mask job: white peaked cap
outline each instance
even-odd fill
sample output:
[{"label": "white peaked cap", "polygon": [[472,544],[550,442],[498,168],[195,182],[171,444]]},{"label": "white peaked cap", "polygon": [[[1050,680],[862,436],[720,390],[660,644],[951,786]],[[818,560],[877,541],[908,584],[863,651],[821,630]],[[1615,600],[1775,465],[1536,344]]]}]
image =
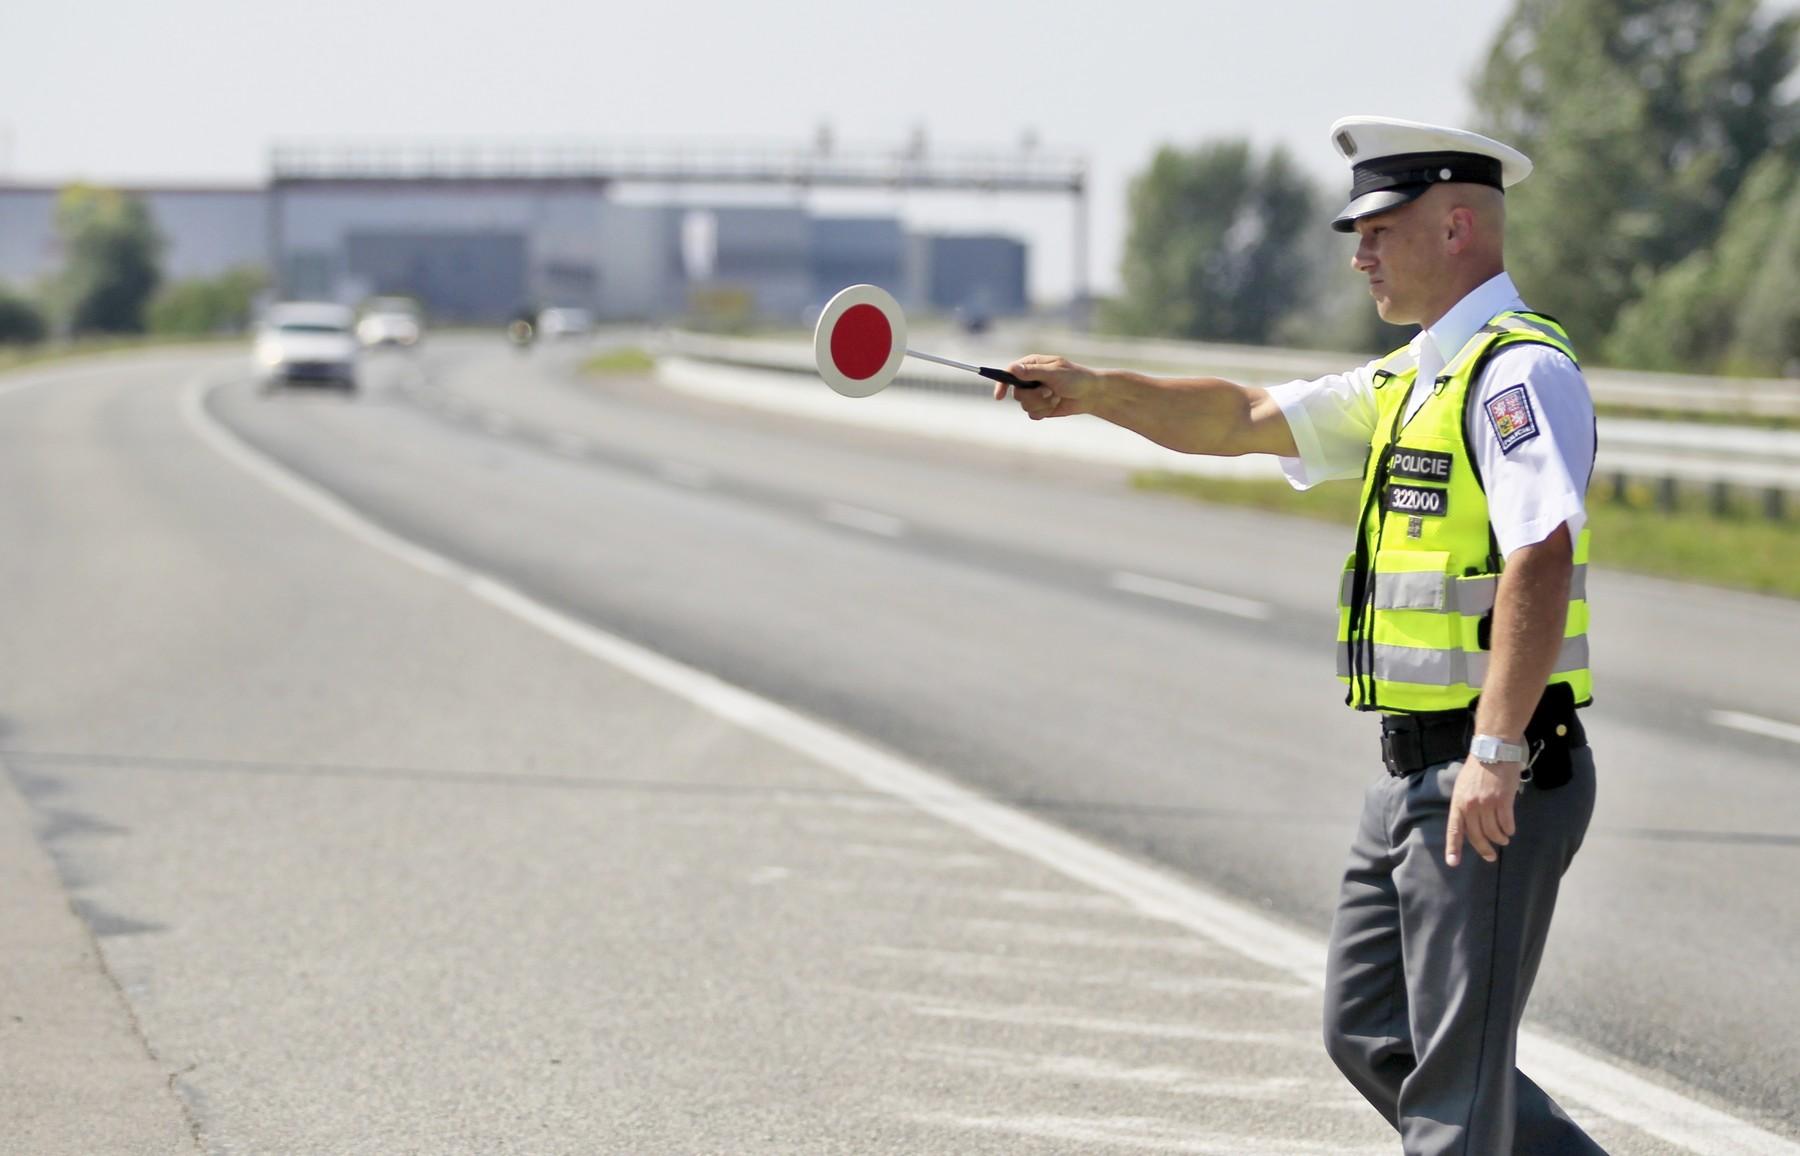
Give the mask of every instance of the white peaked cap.
[{"label": "white peaked cap", "polygon": [[1331,145],[1352,165],[1352,187],[1349,203],[1332,223],[1337,231],[1353,232],[1355,220],[1411,202],[1436,183],[1455,182],[1477,183],[1503,190],[1524,180],[1532,172],[1532,162],[1522,152],[1496,140],[1467,130],[1378,116],[1347,116],[1336,121],[1330,128]]}]

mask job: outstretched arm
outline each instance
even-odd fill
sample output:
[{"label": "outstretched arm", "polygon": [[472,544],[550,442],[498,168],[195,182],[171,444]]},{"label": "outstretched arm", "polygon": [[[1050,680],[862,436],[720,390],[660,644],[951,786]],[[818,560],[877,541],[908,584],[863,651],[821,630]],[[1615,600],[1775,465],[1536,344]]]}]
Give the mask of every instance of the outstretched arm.
[{"label": "outstretched arm", "polygon": [[[1094,370],[1055,356],[1031,355],[1013,363],[1008,370],[1022,380],[1040,382],[1040,388],[1016,391],[1018,403],[1033,420],[1090,413],[1179,452],[1223,456],[1264,453],[1293,458],[1298,453],[1286,419],[1267,391],[1213,378],[1162,378],[1121,370]],[[995,398],[1004,401],[1009,387],[998,385]]]}]

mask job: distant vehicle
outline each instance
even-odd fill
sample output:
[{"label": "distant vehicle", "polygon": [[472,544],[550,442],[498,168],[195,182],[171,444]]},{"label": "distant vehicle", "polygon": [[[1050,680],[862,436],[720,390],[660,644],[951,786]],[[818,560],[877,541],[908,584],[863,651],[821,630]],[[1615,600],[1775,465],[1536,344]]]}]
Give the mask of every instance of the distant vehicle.
[{"label": "distant vehicle", "polygon": [[417,316],[409,311],[366,311],[356,324],[356,337],[362,345],[369,348],[388,345],[410,348],[418,343],[422,335],[422,326]]},{"label": "distant vehicle", "polygon": [[423,322],[423,311],[419,302],[412,297],[395,295],[370,297],[362,302],[361,311],[366,314],[375,312],[402,313],[408,314]]},{"label": "distant vehicle", "polygon": [[265,388],[304,382],[336,386],[353,392],[357,387],[357,366],[360,348],[353,330],[355,319],[352,309],[331,303],[296,302],[274,305],[265,313],[255,341],[254,355],[259,377]]},{"label": "distant vehicle", "polygon": [[979,335],[987,332],[992,326],[992,317],[989,311],[980,305],[966,304],[957,308],[955,315],[956,324],[966,333],[973,335]]},{"label": "distant vehicle", "polygon": [[542,310],[538,315],[535,328],[537,335],[547,340],[591,335],[594,327],[592,313],[586,309],[567,307],[553,307]]}]

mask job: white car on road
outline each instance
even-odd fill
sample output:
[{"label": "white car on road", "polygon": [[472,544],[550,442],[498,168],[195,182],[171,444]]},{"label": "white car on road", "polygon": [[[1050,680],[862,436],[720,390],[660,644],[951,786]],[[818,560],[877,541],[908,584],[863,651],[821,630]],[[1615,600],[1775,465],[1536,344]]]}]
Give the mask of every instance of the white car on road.
[{"label": "white car on road", "polygon": [[548,340],[589,336],[594,330],[594,320],[592,314],[586,309],[570,307],[552,307],[541,311],[537,319],[536,329],[539,337]]},{"label": "white car on road", "polygon": [[409,348],[417,344],[422,337],[423,325],[417,307],[407,298],[373,298],[363,304],[361,315],[356,325],[356,334],[363,346],[369,348],[387,345]]},{"label": "white car on road", "polygon": [[272,306],[264,317],[255,342],[254,355],[260,380],[268,388],[302,382],[337,386],[353,392],[357,386],[357,368],[360,346],[354,331],[355,315],[349,307],[328,303],[293,302]]}]

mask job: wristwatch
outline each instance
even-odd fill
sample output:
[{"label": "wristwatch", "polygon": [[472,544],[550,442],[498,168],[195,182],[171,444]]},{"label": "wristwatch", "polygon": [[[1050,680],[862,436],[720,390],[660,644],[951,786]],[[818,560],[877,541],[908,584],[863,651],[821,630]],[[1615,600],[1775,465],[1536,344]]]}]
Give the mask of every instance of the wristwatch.
[{"label": "wristwatch", "polygon": [[1524,763],[1528,752],[1525,745],[1506,742],[1497,736],[1483,734],[1476,734],[1473,740],[1470,752],[1475,759],[1484,763]]}]

